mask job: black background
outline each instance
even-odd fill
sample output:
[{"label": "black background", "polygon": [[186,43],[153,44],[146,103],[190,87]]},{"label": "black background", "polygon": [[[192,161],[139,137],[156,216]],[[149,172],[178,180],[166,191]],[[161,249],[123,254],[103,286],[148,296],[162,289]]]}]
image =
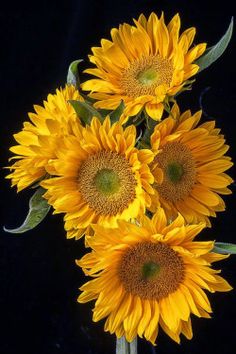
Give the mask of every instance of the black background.
[{"label": "black background", "polygon": [[[59,85],[64,85],[69,63],[77,58],[85,58],[84,69],[88,63],[87,56],[90,52],[90,46],[99,45],[101,37],[108,38],[110,29],[123,22],[130,22],[142,12],[147,15],[154,10],[159,16],[163,9],[167,21],[178,11],[181,16],[183,29],[193,26],[197,27],[196,43],[207,41],[210,46],[216,43],[225,31],[235,11],[230,1],[213,2],[205,1],[106,1],[74,1],[22,2],[12,1],[0,6],[1,46],[1,80],[0,151],[2,168],[8,164],[7,159],[11,156],[7,149],[15,143],[11,135],[20,130],[33,104],[41,104],[49,92],[53,92]],[[84,251],[82,241],[66,240],[63,228],[62,215],[54,216],[50,215],[34,230],[22,235],[11,235],[1,231],[0,244],[0,354],[98,354],[115,352],[115,337],[103,332],[102,324],[94,324],[91,320],[91,305],[77,304],[78,288],[85,280],[81,271],[74,263],[74,259],[80,258]],[[215,119],[225,135],[228,143],[231,147],[229,153],[236,162],[236,115],[235,111],[236,93],[236,36],[234,32],[231,43],[223,56],[213,66],[199,74],[191,92],[184,93],[178,98],[182,110],[190,108],[194,111],[198,110],[200,97],[204,91],[202,102],[206,114],[203,119]],[[201,352],[207,353],[212,349],[217,353],[234,354],[236,309],[235,290],[228,293],[209,294],[214,313],[211,320],[193,318],[194,336],[192,342],[182,338],[181,345],[175,344],[163,332],[159,336],[156,351],[146,342],[139,339],[139,353],[197,354]],[[10,188],[10,181],[3,179],[7,171],[2,169],[0,194],[1,210],[1,218],[0,229],[4,225],[11,227],[19,226],[27,212],[27,204],[32,191],[24,191],[17,195],[16,190]],[[212,221],[213,227],[204,231],[204,238],[230,242],[236,242],[234,221],[236,217],[235,206],[236,198],[235,193],[225,198],[227,209]],[[224,277],[236,288],[236,257],[232,256],[229,260],[221,263]],[[229,173],[234,179],[235,171],[233,167]],[[232,186],[233,193],[236,187]]]}]

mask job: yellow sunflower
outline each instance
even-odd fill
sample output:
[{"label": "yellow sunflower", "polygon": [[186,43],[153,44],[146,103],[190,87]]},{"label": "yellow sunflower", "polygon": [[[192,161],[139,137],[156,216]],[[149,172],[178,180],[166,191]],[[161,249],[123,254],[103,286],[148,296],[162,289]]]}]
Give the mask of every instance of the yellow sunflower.
[{"label": "yellow sunflower", "polygon": [[135,148],[136,138],[136,130],[134,126],[130,126],[125,129],[118,122],[112,125],[108,116],[102,124],[97,118],[93,118],[91,125],[84,127],[80,126],[75,133],[65,137],[62,145],[57,152],[58,159],[51,162],[52,167],[57,177],[43,181],[41,185],[48,190],[44,196],[54,208],[56,213],[65,213],[65,227],[68,237],[80,237],[92,222],[106,226],[117,227],[117,219],[130,220],[145,212],[146,206],[150,206],[150,194],[154,193],[150,184],[154,183],[154,178],[149,169],[148,164],[153,160],[153,153],[147,149],[139,150]]},{"label": "yellow sunflower", "polygon": [[17,160],[9,169],[14,171],[6,177],[12,180],[12,186],[17,185],[18,192],[23,189],[34,183],[44,177],[48,171],[48,161],[54,158],[58,143],[61,139],[61,137],[69,133],[73,130],[72,126],[78,124],[78,119],[73,108],[68,102],[68,100],[83,100],[74,86],[66,86],[65,88],[57,89],[55,94],[49,94],[46,101],[44,101],[44,106],[34,105],[35,113],[29,113],[30,122],[25,122],[22,131],[14,135],[15,140],[19,144],[10,148],[10,150],[17,155],[13,157],[9,160],[15,159]]},{"label": "yellow sunflower", "polygon": [[92,248],[92,252],[87,254],[80,260],[76,262],[83,270],[86,275],[92,276],[96,279],[88,281],[79,289],[83,291],[79,297],[77,302],[84,303],[92,300],[96,300],[93,312],[93,322],[106,318],[104,330],[114,334],[118,337],[125,336],[130,343],[137,335],[143,337],[155,344],[159,326],[176,342],[180,341],[179,337],[182,332],[190,340],[192,336],[191,313],[199,317],[209,318],[212,311],[205,290],[212,292],[232,290],[230,285],[218,275],[219,271],[211,269],[211,263],[223,259],[227,256],[211,252],[215,242],[200,242],[194,241],[195,236],[201,231],[205,224],[201,222],[197,225],[186,225],[184,219],[180,214],[170,225],[161,207],[151,220],[143,215],[140,226],[123,221],[118,222],[119,227],[113,230],[97,225],[93,226],[95,234],[87,239],[88,244]]},{"label": "yellow sunflower", "polygon": [[216,216],[216,212],[225,210],[225,204],[219,194],[230,194],[231,192],[227,187],[232,183],[232,179],[224,172],[234,164],[230,160],[230,157],[224,155],[230,147],[225,144],[224,136],[220,134],[220,130],[215,128],[215,121],[210,121],[197,126],[201,116],[201,110],[192,116],[190,111],[180,114],[178,106],[174,105],[170,116],[155,127],[154,132],[151,137],[152,150],[156,155],[152,167],[152,171],[155,178],[155,183],[154,185],[155,193],[152,197],[152,205],[151,210],[155,211],[159,206],[163,207],[169,219],[175,218],[178,212],[182,214],[188,223],[196,223],[203,220],[210,227],[209,216]]},{"label": "yellow sunflower", "polygon": [[82,90],[91,91],[90,96],[98,101],[93,105],[97,108],[110,109],[115,109],[119,104],[122,99],[124,101],[126,108],[124,112],[124,117],[137,115],[144,108],[149,116],[155,120],[159,120],[162,115],[164,107],[164,102],[170,97],[181,91],[191,77],[197,73],[199,66],[194,63],[196,59],[202,55],[206,47],[205,43],[198,44],[190,49],[196,32],[195,28],[189,28],[179,35],[180,27],[180,18],[178,14],[174,16],[168,25],[165,24],[163,13],[159,19],[153,12],[147,20],[143,14],[140,15],[138,21],[134,20],[135,26],[124,24],[120,25],[118,29],[114,27],[111,31],[112,40],[101,39],[101,47],[92,47],[93,54],[89,58],[91,63],[95,64],[96,68],[85,69],[85,73],[91,74],[98,78],[88,80],[82,84]]}]

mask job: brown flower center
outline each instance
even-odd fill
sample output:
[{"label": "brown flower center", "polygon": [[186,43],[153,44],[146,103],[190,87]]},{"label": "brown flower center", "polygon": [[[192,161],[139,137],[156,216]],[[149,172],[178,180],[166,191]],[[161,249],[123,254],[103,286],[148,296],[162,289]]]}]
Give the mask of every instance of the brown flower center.
[{"label": "brown flower center", "polygon": [[99,152],[90,156],[84,161],[80,167],[78,175],[78,184],[80,192],[83,198],[88,204],[90,208],[94,210],[97,214],[108,215],[116,215],[123,212],[135,198],[136,194],[135,195],[136,180],[129,164],[125,157],[114,152],[104,151]]},{"label": "brown flower center", "polygon": [[160,168],[161,168],[164,174],[163,182],[160,184],[156,184],[155,188],[157,189],[161,197],[166,200],[174,203],[184,199],[189,195],[193,187],[196,180],[196,171],[194,159],[190,149],[185,145],[180,142],[170,142],[165,145],[162,150],[161,153],[156,156],[154,163]]},{"label": "brown flower center", "polygon": [[143,242],[145,243],[140,243],[126,250],[121,259],[118,270],[119,277],[126,291],[134,295],[140,296],[143,299],[152,299],[159,300],[167,296],[177,290],[184,277],[184,264],[182,258],[166,244],[161,243]]},{"label": "brown flower center", "polygon": [[155,56],[151,55],[147,57],[142,57],[132,62],[128,68],[123,71],[122,76],[120,81],[120,85],[126,95],[135,98],[144,95],[155,95],[155,90],[158,86],[163,84],[170,85],[172,80],[173,72],[173,66],[170,60],[165,58],[162,58],[158,55]]}]

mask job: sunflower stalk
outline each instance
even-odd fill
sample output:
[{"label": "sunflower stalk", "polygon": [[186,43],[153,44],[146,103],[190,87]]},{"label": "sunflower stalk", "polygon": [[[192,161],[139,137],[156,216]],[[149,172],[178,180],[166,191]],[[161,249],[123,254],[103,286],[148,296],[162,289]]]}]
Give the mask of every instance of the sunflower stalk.
[{"label": "sunflower stalk", "polygon": [[136,338],[130,343],[124,338],[126,337],[116,338],[116,354],[137,354],[137,338]]}]

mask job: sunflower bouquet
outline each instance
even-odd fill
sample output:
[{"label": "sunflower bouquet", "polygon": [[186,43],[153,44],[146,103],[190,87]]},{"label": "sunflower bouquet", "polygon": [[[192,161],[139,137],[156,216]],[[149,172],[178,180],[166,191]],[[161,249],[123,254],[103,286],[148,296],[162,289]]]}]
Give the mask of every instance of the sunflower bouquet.
[{"label": "sunflower bouquet", "polygon": [[191,314],[209,319],[212,310],[206,292],[229,291],[232,287],[212,267],[212,263],[227,258],[229,254],[236,253],[236,245],[212,241],[198,241],[197,236],[205,227],[211,227],[211,219],[219,212],[225,210],[225,204],[221,196],[230,193],[231,177],[225,173],[232,165],[230,157],[226,155],[229,147],[214,121],[202,121],[201,111],[193,113],[189,110],[182,112],[179,106],[179,95],[186,90],[190,90],[197,74],[209,66],[222,55],[232,37],[233,19],[227,31],[217,44],[206,49],[206,43],[194,44],[196,28],[189,28],[180,34],[181,19],[177,13],[167,25],[163,14],[159,17],[153,12],[147,19],[142,13],[133,25],[125,24],[111,30],[111,40],[101,39],[101,46],[92,48],[92,53],[89,57],[92,67],[84,70],[88,78],[81,83],[79,77],[79,60],[74,61],[69,67],[66,85],[47,97],[42,106],[35,105],[21,131],[14,135],[17,145],[10,148],[14,155],[11,159],[10,172],[7,176],[18,191],[33,187],[34,193],[29,202],[29,212],[23,224],[17,228],[4,230],[13,233],[22,233],[37,226],[53,207],[53,213],[62,213],[64,217],[64,227],[68,238],[84,239],[85,255],[75,262],[90,279],[80,287],[79,303],[94,302],[93,321],[105,320],[104,330],[116,336],[116,354],[137,353],[137,337],[144,338],[155,346],[160,327],[170,338],[179,343],[181,333],[188,339],[192,338]]}]

